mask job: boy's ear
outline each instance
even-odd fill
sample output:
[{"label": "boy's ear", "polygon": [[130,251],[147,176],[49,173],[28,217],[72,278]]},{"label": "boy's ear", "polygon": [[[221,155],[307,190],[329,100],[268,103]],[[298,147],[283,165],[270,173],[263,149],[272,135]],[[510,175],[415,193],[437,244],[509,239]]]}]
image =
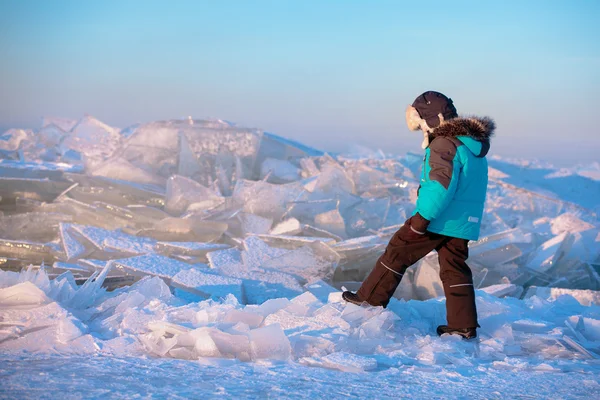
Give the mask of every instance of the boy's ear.
[{"label": "boy's ear", "polygon": [[406,109],[406,121],[408,128],[412,131],[417,131],[421,129],[421,125],[425,122],[420,116],[417,110],[412,106],[408,106]]}]

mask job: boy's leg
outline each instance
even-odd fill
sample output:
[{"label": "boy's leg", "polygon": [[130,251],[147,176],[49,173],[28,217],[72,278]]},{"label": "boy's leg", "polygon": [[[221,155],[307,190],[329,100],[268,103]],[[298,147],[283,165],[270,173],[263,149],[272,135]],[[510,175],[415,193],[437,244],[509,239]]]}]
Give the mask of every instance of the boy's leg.
[{"label": "boy's leg", "polygon": [[422,235],[413,232],[410,228],[410,218],[394,235],[390,241],[383,255],[379,258],[371,272],[364,281],[357,293],[358,298],[374,306],[381,306],[386,307],[400,282],[405,270],[433,250],[437,248],[447,237],[427,232]]},{"label": "boy's leg", "polygon": [[457,238],[448,238],[438,250],[440,269],[440,275],[443,285],[446,298],[447,319],[449,328],[473,328],[478,327],[475,299],[475,294],[473,284],[472,273],[466,262],[468,255],[468,240]]}]

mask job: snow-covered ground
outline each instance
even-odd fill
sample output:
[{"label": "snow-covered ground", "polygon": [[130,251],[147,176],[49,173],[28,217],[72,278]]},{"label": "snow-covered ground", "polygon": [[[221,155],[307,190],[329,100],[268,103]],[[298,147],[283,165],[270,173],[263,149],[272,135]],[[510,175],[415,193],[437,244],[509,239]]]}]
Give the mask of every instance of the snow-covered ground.
[{"label": "snow-covered ground", "polygon": [[341,302],[341,288],[356,289],[397,228],[413,212],[421,155],[329,155],[283,138],[219,120],[155,122],[119,130],[88,116],[79,121],[46,118],[40,131],[10,130],[0,138],[0,398],[80,397],[285,397],[546,398],[596,397],[600,390],[600,184],[597,164],[562,170],[540,163],[491,157],[488,196],[480,241],[471,243],[469,262],[474,272],[480,325],[478,340],[466,342],[452,336],[436,337],[434,327],[445,322],[445,307],[436,255],[431,254],[408,271],[388,308],[361,307]]}]

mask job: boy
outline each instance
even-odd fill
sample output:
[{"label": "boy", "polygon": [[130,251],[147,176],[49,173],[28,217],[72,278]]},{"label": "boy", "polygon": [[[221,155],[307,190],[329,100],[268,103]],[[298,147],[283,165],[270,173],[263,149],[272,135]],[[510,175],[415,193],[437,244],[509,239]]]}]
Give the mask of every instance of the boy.
[{"label": "boy", "polygon": [[446,298],[447,324],[437,327],[438,336],[446,333],[459,335],[466,339],[476,338],[478,325],[472,274],[466,262],[468,255],[468,241],[478,239],[486,195],[488,176],[488,167],[485,157],[488,152],[496,124],[488,117],[459,118],[451,99],[438,92],[428,91],[419,96],[406,111],[406,122],[411,131],[423,131],[425,155],[415,212],[394,235],[373,269],[356,293],[347,291],[343,293],[344,300],[359,305],[365,302],[373,306],[387,306],[407,268],[435,249],[439,256],[440,274]]}]

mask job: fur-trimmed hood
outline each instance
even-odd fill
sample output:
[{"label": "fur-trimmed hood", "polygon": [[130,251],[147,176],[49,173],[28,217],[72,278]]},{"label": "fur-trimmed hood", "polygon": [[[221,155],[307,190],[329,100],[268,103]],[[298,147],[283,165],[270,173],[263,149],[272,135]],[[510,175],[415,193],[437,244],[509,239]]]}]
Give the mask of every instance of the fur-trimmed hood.
[{"label": "fur-trimmed hood", "polygon": [[429,138],[430,142],[439,137],[445,137],[456,138],[463,142],[477,157],[485,157],[490,148],[490,138],[494,135],[496,126],[494,121],[488,117],[460,117],[445,121],[439,126],[429,133]]}]

